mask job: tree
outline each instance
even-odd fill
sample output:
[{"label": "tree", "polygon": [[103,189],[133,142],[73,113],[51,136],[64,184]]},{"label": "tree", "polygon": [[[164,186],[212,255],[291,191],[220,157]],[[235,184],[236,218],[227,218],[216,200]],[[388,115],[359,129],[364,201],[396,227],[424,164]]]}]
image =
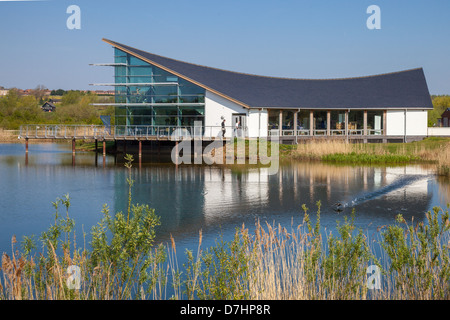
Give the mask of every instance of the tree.
[{"label": "tree", "polygon": [[32,90],[32,94],[35,98],[37,101],[41,101],[44,96],[47,89],[44,85],[39,85],[34,89]]},{"label": "tree", "polygon": [[61,89],[56,89],[58,90],[53,90],[51,91],[51,95],[60,96],[64,95],[66,92],[65,90]]},{"label": "tree", "polygon": [[82,93],[78,91],[75,91],[71,90],[67,92],[62,96],[62,102],[61,100],[62,105],[66,105],[75,104],[79,102],[82,96]]},{"label": "tree", "polygon": [[448,108],[450,108],[450,96],[446,95],[441,95],[443,96],[434,96],[432,99],[433,106],[433,110],[428,111],[428,126],[430,127],[434,126],[438,124],[438,119],[441,118],[442,113]]}]

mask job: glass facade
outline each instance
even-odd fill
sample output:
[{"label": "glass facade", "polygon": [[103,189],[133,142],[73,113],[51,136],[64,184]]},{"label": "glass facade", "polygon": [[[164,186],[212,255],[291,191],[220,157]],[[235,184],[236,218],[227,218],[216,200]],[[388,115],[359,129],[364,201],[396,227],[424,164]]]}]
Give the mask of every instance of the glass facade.
[{"label": "glass facade", "polygon": [[377,111],[379,110],[375,111],[367,111],[367,133],[370,135],[379,135],[383,134],[383,130],[384,126],[383,121],[383,111]]},{"label": "glass facade", "polygon": [[115,118],[115,125],[122,125],[187,126],[192,126],[195,121],[200,121],[204,124],[205,109],[204,105],[205,99],[205,89],[202,88],[164,70],[137,58],[119,49],[115,48],[114,54],[115,60],[115,101],[116,105]]},{"label": "glass facade", "polygon": [[280,120],[279,116],[280,114],[280,110],[278,109],[269,109],[268,112],[268,127],[269,131],[272,130],[278,130],[279,128],[279,124]]},{"label": "glass facade", "polygon": [[364,111],[362,110],[351,110],[348,114],[348,128],[349,134],[356,134],[361,135],[363,134],[364,124]]},{"label": "glass facade", "polygon": [[310,131],[310,110],[300,110],[297,115],[297,135],[309,135]]},{"label": "glass facade", "polygon": [[295,127],[294,122],[294,111],[288,110],[283,110],[282,117],[282,123],[283,135],[294,135],[294,131]]},{"label": "glass facade", "polygon": [[333,110],[331,111],[330,112],[330,131],[331,135],[345,135],[345,111],[339,110]]},{"label": "glass facade", "polygon": [[327,111],[318,110],[314,110],[313,115],[314,127],[313,125],[315,135],[326,135],[327,133]]}]

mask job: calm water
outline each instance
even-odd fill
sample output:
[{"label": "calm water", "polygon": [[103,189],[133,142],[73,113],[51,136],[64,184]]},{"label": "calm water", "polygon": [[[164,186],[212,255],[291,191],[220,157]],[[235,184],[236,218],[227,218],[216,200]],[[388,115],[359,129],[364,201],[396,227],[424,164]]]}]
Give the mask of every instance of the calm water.
[{"label": "calm water", "polygon": [[[318,163],[305,163],[294,162],[282,164],[277,175],[269,175],[264,168],[197,166],[180,166],[176,168],[171,164],[151,164],[133,168],[135,183],[133,190],[133,202],[150,204],[161,218],[162,225],[158,228],[158,241],[168,242],[170,233],[176,239],[178,253],[185,248],[196,249],[199,229],[203,230],[204,245],[213,244],[220,234],[229,239],[236,228],[244,223],[251,229],[256,219],[290,226],[292,221],[299,224],[303,217],[301,205],[306,204],[314,216],[317,200],[322,200],[321,224],[329,230],[333,230],[337,220],[341,220],[355,208],[357,225],[371,232],[375,231],[376,227],[393,222],[397,214],[402,213],[406,218],[414,216],[415,221],[424,219],[424,213],[434,206],[445,206],[450,200],[450,188],[448,182],[439,181],[432,174],[433,169],[422,166],[382,167],[337,166]],[[100,155],[97,164],[93,153],[77,153],[74,166],[69,144],[30,144],[27,161],[23,144],[0,144],[0,252],[11,252],[11,236],[38,235],[53,222],[54,209],[51,203],[58,197],[69,194],[71,199],[70,215],[76,222],[78,245],[82,245],[82,231],[86,232],[88,242],[90,228],[99,221],[103,204],[107,204],[112,212],[125,211],[127,200],[126,169],[111,156],[106,157],[105,166]],[[332,207],[337,202],[344,204],[345,210],[338,214]]]}]

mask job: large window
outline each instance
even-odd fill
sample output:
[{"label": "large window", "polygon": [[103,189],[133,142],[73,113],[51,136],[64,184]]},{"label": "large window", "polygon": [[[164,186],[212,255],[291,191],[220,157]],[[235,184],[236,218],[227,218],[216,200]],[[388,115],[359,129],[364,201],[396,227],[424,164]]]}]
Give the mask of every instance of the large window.
[{"label": "large window", "polygon": [[348,134],[351,135],[361,135],[363,134],[364,124],[364,111],[362,110],[351,110],[348,114]]},{"label": "large window", "polygon": [[309,135],[310,125],[310,110],[302,110],[298,112],[297,119],[297,134],[300,135]]},{"label": "large window", "polygon": [[294,131],[295,127],[294,122],[294,111],[288,110],[283,110],[282,113],[282,125],[283,135],[294,135]]},{"label": "large window", "polygon": [[327,133],[327,111],[317,110],[318,111],[314,111],[314,127],[313,125],[314,131],[314,135],[326,135]]},{"label": "large window", "polygon": [[126,125],[184,126],[191,126],[195,120],[204,123],[204,113],[205,89],[144,61],[115,48],[115,103],[120,105],[116,106],[115,119],[115,124]]},{"label": "large window", "polygon": [[333,135],[345,135],[345,111],[337,110],[332,110],[334,111],[330,111],[330,134]]},{"label": "large window", "polygon": [[367,134],[370,135],[380,135],[383,133],[382,131],[384,127],[383,120],[383,111],[367,111]]},{"label": "large window", "polygon": [[272,109],[268,110],[269,115],[268,116],[268,127],[269,131],[272,130],[278,130],[279,128],[279,118],[280,110],[275,109]]}]

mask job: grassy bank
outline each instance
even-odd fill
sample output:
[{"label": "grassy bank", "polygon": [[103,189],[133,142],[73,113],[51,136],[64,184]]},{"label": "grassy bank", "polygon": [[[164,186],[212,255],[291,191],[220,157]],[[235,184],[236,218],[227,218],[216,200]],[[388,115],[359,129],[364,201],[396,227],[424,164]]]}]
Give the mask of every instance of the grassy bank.
[{"label": "grassy bank", "polygon": [[[321,205],[318,201],[313,220],[309,209],[302,205],[290,228],[257,222],[252,231],[244,225],[237,229],[232,240],[228,241],[218,238],[215,245],[205,248],[202,243],[202,234],[200,229],[198,246],[185,252],[187,262],[180,267],[175,238],[171,238],[170,244],[155,244],[155,231],[160,222],[154,210],[145,205],[133,205],[132,200],[132,181],[131,157],[127,156],[129,194],[127,211],[113,214],[104,205],[102,218],[81,241],[75,237],[75,221],[68,215],[71,204],[68,195],[58,199],[53,203],[55,211],[54,223],[39,236],[38,243],[31,237],[24,237],[19,248],[13,236],[11,253],[2,255],[0,299],[59,300],[82,299],[98,300],[151,299],[389,299],[450,299],[450,280],[449,237],[450,225],[448,209],[437,208],[427,213],[425,222],[407,222],[400,214],[393,223],[379,229],[377,236],[369,238],[362,230],[357,230],[354,223],[354,213],[349,217],[342,217],[333,234],[323,229],[320,223]],[[372,276],[372,269],[380,270],[379,278]],[[73,275],[74,265],[78,278]]]},{"label": "grassy bank", "polygon": [[356,164],[388,164],[411,163],[436,163],[438,174],[444,174],[448,175],[450,171],[450,139],[446,138],[427,138],[421,141],[408,143],[388,143],[370,144],[356,143],[354,144],[336,140],[315,140],[301,144],[284,152],[285,156],[295,159],[308,160],[318,160],[323,161]]}]

